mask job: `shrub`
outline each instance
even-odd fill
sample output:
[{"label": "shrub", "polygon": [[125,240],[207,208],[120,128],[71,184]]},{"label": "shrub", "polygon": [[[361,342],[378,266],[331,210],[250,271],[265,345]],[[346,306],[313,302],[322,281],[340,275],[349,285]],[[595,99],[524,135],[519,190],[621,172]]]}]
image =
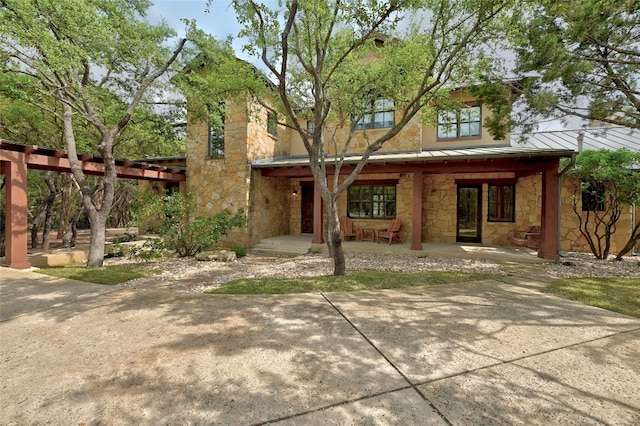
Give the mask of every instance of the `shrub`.
[{"label": "shrub", "polygon": [[203,250],[216,247],[221,237],[226,234],[228,230],[246,225],[246,219],[243,209],[234,214],[226,209],[212,216],[194,216],[194,198],[192,192],[185,195],[176,192],[169,195],[160,195],[145,197],[138,206],[136,216],[138,222],[153,222],[156,226],[163,247],[169,250],[174,250],[179,257],[193,256]]},{"label": "shrub", "polygon": [[243,257],[247,255],[247,247],[245,246],[234,246],[230,249],[235,253],[238,258]]}]

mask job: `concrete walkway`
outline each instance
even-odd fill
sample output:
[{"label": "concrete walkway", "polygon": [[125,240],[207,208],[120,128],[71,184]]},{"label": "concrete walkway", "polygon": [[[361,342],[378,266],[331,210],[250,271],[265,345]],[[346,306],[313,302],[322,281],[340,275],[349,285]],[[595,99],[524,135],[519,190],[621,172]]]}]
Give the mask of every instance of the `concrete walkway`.
[{"label": "concrete walkway", "polygon": [[157,290],[133,290],[54,279],[34,273],[0,269],[0,424],[120,424],[323,425],[330,424],[377,425],[640,424],[640,320],[540,293],[540,282],[507,276],[506,282],[488,281],[405,290],[277,296],[218,296],[174,293]]}]

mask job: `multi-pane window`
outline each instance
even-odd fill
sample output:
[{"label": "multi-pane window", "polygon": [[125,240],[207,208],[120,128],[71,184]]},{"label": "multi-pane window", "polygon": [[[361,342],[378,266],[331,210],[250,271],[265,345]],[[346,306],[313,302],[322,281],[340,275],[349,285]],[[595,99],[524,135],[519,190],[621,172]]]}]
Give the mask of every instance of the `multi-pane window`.
[{"label": "multi-pane window", "polygon": [[208,124],[208,155],[211,157],[222,157],[225,153],[224,137],[225,129],[225,103],[221,103],[216,107],[208,106],[210,118]]},{"label": "multi-pane window", "polygon": [[443,111],[438,114],[438,120],[437,135],[438,139],[454,139],[480,136],[481,132],[481,106],[473,105],[475,106],[465,106],[458,111]]},{"label": "multi-pane window", "polygon": [[488,185],[488,221],[507,222],[513,222],[515,218],[514,216],[515,198],[515,185],[511,184],[506,185]]},{"label": "multi-pane window", "polygon": [[352,218],[363,218],[382,219],[395,218],[396,214],[396,185],[353,185],[349,188],[348,195],[348,216]]},{"label": "multi-pane window", "polygon": [[370,106],[371,112],[365,114],[357,121],[355,128],[356,130],[378,128],[388,128],[393,126],[395,122],[394,114],[395,115],[394,104],[392,100],[381,98],[377,98]]},{"label": "multi-pane window", "polygon": [[597,182],[582,182],[582,211],[605,211],[605,188],[604,184]]},{"label": "multi-pane window", "polygon": [[267,115],[267,131],[270,135],[275,136],[277,135],[277,117],[275,112],[269,111]]}]

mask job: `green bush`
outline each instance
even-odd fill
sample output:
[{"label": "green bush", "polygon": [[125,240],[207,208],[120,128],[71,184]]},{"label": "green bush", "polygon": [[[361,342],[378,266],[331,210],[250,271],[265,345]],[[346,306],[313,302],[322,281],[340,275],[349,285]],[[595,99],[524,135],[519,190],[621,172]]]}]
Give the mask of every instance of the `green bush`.
[{"label": "green bush", "polygon": [[247,247],[245,246],[234,246],[230,249],[235,253],[238,258],[243,257],[247,255]]},{"label": "green bush", "polygon": [[228,230],[246,225],[246,218],[242,208],[235,215],[226,209],[212,216],[194,216],[195,207],[193,194],[189,193],[185,195],[176,192],[169,195],[163,195],[149,196],[142,199],[136,210],[136,220],[139,224],[153,222],[160,236],[160,245],[169,250],[174,250],[179,257],[193,256],[203,250],[216,247],[221,237],[226,234]]},{"label": "green bush", "polygon": [[138,247],[131,247],[129,256],[132,258],[147,261],[163,258],[166,252],[166,248],[162,240],[158,238],[154,238],[145,241],[142,246]]}]

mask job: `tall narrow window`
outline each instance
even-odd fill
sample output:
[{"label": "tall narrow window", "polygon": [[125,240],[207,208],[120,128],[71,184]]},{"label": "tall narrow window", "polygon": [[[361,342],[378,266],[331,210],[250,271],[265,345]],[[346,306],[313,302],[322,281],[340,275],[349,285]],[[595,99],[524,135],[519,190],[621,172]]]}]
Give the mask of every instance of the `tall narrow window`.
[{"label": "tall narrow window", "polygon": [[225,153],[224,137],[225,129],[225,104],[221,102],[216,106],[208,106],[209,111],[208,134],[208,155],[211,157],[223,157]]},{"label": "tall narrow window", "polygon": [[277,136],[277,117],[275,112],[269,111],[267,115],[267,131],[270,135],[275,136]]},{"label": "tall narrow window", "polygon": [[374,219],[378,218],[382,219],[395,218],[396,214],[396,185],[353,185],[349,188],[348,195],[348,216],[352,218],[370,218]]},{"label": "tall narrow window", "polygon": [[515,201],[515,185],[509,184],[511,185],[488,185],[488,221],[493,222],[513,222],[515,219],[514,215]]},{"label": "tall narrow window", "polygon": [[387,128],[392,127],[395,123],[395,110],[394,101],[382,98],[377,98],[370,106],[370,112],[364,114],[357,122],[355,128],[356,130],[378,128]]},{"label": "tall narrow window", "polygon": [[605,211],[605,185],[600,182],[582,182],[582,211]]},{"label": "tall narrow window", "polygon": [[476,104],[471,106],[464,106],[459,112],[453,111],[443,111],[438,114],[438,120],[437,135],[438,139],[455,139],[481,136],[481,107]]},{"label": "tall narrow window", "polygon": [[306,123],[306,129],[309,134],[310,134],[314,133],[315,129],[315,123],[312,119],[308,119]]}]

